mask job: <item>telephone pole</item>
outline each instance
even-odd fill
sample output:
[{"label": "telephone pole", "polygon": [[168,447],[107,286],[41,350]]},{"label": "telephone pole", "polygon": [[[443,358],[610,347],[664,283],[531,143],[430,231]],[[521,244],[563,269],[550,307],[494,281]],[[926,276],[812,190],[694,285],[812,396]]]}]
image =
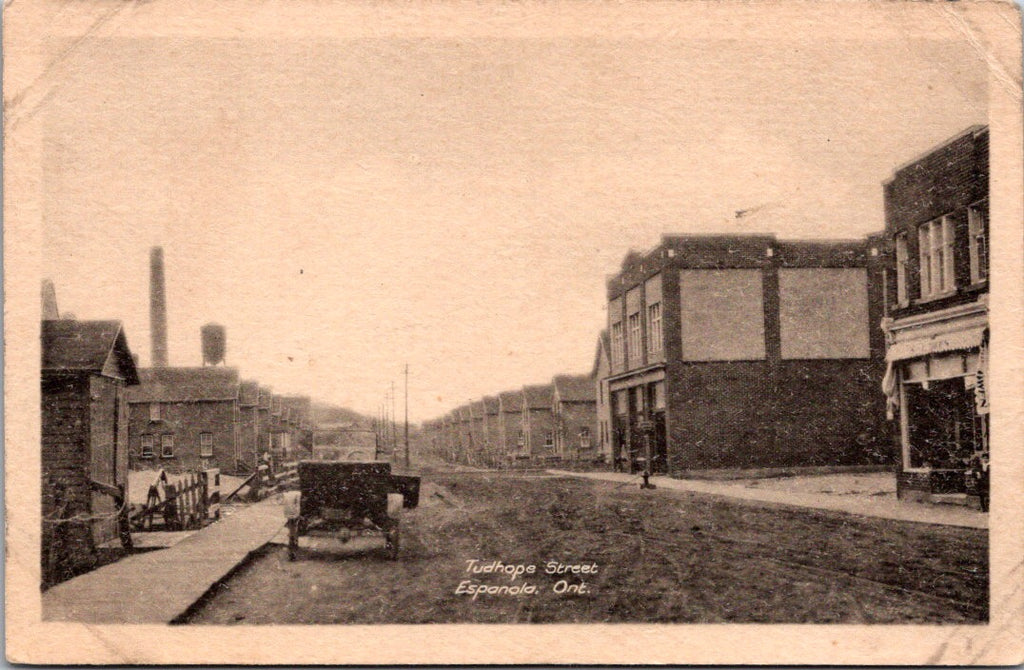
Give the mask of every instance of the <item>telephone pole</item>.
[{"label": "telephone pole", "polygon": [[405,409],[404,426],[405,466],[407,469],[410,465],[409,438],[408,405],[408,383],[409,367],[406,362],[404,371],[405,377]]},{"label": "telephone pole", "polygon": [[395,384],[393,380],[391,383],[391,411],[392,433],[392,453],[397,450],[397,424],[395,406],[396,399],[395,396]]}]

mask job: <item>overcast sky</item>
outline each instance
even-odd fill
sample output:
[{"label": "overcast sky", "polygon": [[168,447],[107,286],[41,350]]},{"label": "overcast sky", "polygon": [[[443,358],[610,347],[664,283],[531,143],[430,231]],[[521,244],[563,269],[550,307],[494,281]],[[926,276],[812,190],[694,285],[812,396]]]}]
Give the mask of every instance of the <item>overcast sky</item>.
[{"label": "overcast sky", "polygon": [[[472,398],[591,368],[598,331],[604,324],[604,280],[630,248],[649,249],[664,232],[774,232],[784,237],[857,237],[883,228],[881,184],[893,168],[972,124],[987,122],[986,70],[966,41],[921,39],[895,31],[870,43],[821,39],[754,41],[667,33],[649,38],[584,36],[431,38],[420,35],[357,39],[109,38],[96,48],[75,50],[61,68],[44,111],[44,275],[56,282],[59,307],[84,319],[121,319],[132,349],[149,364],[148,265],[150,245],[165,247],[171,364],[200,364],[199,327],[210,320],[227,326],[227,362],[280,392],[303,393],[374,415],[392,379],[401,387],[403,363],[410,364],[410,417],[428,419]],[[737,220],[735,210],[753,208],[758,213]]]}]

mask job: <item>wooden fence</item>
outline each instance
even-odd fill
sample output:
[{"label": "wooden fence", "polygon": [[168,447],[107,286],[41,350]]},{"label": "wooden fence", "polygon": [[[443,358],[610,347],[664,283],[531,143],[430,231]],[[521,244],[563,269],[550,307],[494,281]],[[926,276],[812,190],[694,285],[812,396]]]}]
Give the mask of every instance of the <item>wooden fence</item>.
[{"label": "wooden fence", "polygon": [[216,470],[187,473],[171,481],[166,472],[161,470],[147,492],[147,499],[142,508],[131,512],[129,518],[132,530],[137,531],[163,530],[168,531],[188,530],[201,528],[210,516],[219,516],[219,478]]}]

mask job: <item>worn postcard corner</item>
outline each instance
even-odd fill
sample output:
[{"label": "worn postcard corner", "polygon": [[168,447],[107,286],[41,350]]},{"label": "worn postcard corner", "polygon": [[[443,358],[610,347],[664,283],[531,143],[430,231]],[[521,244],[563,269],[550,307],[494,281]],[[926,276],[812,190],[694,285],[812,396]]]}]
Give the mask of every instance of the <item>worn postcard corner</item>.
[{"label": "worn postcard corner", "polygon": [[993,665],[1021,663],[1024,346],[1020,9],[1008,2],[412,2],[73,2],[4,2],[4,176],[6,631],[8,661],[37,664],[864,664]]}]

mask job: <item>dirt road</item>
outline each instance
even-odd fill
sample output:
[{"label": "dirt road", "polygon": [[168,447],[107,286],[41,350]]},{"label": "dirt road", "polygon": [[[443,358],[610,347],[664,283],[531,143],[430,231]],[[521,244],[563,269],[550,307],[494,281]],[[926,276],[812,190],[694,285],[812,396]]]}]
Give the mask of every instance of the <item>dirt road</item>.
[{"label": "dirt road", "polygon": [[[233,624],[307,623],[722,622],[967,623],[987,620],[988,532],[849,516],[838,513],[753,505],[692,493],[638,490],[635,486],[530,475],[439,473],[425,476],[419,508],[406,514],[401,559],[388,562],[378,544],[368,541],[341,546],[328,539],[300,552],[299,561],[288,562],[286,549],[272,544],[199,607],[189,623]],[[550,567],[564,570],[548,575]]]}]

